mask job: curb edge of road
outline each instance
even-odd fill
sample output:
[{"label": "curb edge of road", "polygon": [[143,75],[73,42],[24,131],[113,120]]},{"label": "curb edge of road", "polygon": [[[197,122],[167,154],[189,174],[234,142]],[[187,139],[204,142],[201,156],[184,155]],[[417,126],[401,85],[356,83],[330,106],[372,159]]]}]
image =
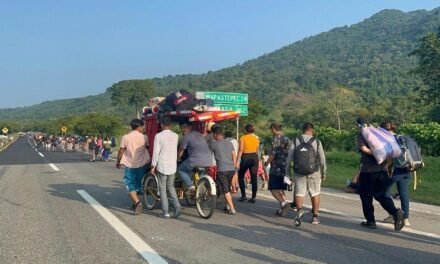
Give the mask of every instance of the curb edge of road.
[{"label": "curb edge of road", "polygon": [[5,150],[11,145],[16,142],[19,138],[20,137],[16,137],[13,141],[6,145],[4,148],[0,149],[0,153],[1,152]]}]

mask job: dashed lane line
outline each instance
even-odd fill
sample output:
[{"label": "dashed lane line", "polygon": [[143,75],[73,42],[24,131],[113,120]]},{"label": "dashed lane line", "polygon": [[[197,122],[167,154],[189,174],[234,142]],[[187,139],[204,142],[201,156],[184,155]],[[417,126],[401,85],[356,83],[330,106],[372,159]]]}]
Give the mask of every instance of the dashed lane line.
[{"label": "dashed lane line", "polygon": [[160,264],[168,262],[161,257],[161,256],[136,234],[130,229],[120,220],[98,202],[84,190],[77,190],[78,193],[116,230],[148,263]]},{"label": "dashed lane line", "polygon": [[44,158],[44,155],[40,152],[38,152],[39,155]]},{"label": "dashed lane line", "polygon": [[57,172],[61,170],[54,164],[52,163],[49,163],[49,165],[53,170]]}]

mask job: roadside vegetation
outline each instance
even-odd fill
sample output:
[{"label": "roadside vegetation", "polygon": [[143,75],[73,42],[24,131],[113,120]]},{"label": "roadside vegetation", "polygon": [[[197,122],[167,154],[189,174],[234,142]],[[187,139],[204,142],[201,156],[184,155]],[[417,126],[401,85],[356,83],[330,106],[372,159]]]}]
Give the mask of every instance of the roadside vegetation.
[{"label": "roadside vegetation", "polygon": [[[428,157],[424,157],[425,168],[417,172],[417,189],[413,191],[413,182],[411,182],[410,195],[411,201],[419,202],[437,205],[440,205],[440,181],[440,158],[438,157]],[[351,179],[357,172],[359,167],[359,161],[360,157],[358,153],[352,152],[331,151],[326,153],[328,165],[328,176],[326,180],[323,184],[324,187],[334,188],[335,189],[344,190],[347,179]],[[396,192],[395,187],[392,192],[392,194]]]}]

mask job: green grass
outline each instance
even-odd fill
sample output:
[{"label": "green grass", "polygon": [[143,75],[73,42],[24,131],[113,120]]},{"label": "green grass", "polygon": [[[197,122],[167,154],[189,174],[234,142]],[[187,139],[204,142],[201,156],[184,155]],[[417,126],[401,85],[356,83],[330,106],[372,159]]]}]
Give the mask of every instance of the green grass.
[{"label": "green grass", "polygon": [[[440,205],[440,157],[424,157],[425,168],[417,172],[417,176],[418,182],[416,191],[413,190],[413,182],[411,183],[410,194],[411,200],[430,204]],[[324,187],[328,187],[343,190],[347,179],[351,179],[353,175],[358,171],[360,156],[354,152],[339,152],[333,151],[326,153],[328,168],[328,175],[327,179],[323,184]]]}]

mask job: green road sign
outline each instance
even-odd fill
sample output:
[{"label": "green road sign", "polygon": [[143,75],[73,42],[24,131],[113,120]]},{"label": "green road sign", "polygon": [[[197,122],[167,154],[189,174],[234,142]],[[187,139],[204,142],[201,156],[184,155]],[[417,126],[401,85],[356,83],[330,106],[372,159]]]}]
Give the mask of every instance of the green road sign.
[{"label": "green road sign", "polygon": [[197,98],[202,99],[209,99],[213,100],[214,104],[224,104],[243,105],[247,105],[248,103],[248,94],[240,93],[215,92],[197,92],[196,94]]},{"label": "green road sign", "polygon": [[244,117],[247,116],[248,116],[248,106],[246,105],[237,105],[219,104],[214,105],[221,108],[220,109],[220,110],[229,111],[235,111],[241,114],[239,115]]}]

